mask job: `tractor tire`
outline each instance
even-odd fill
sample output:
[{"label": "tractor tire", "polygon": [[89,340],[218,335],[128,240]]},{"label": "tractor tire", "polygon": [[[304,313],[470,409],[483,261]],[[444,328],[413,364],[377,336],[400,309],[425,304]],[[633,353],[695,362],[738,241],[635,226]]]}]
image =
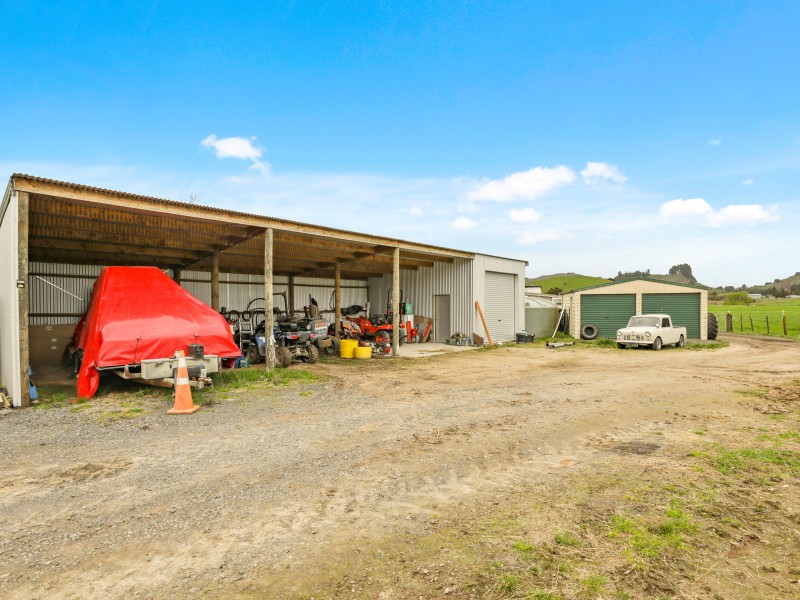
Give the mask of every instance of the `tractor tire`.
[{"label": "tractor tire", "polygon": [[596,325],[588,323],[581,326],[581,339],[586,340],[593,340],[598,337],[599,331]]},{"label": "tractor tire", "polygon": [[309,343],[306,348],[308,355],[307,357],[302,357],[302,361],[308,364],[314,364],[318,362],[319,358],[319,354],[318,349],[314,345]]},{"label": "tractor tire", "polygon": [[327,355],[332,356],[337,356],[339,353],[340,343],[337,338],[332,336],[330,345],[324,347],[324,351]]},{"label": "tractor tire", "polygon": [[652,348],[655,352],[661,350],[663,344],[661,339],[660,337],[656,337],[654,341],[653,340]]},{"label": "tractor tire", "polygon": [[712,313],[709,312],[707,322],[707,336],[708,340],[716,340],[717,338],[719,328],[718,327],[718,322],[716,316]]}]

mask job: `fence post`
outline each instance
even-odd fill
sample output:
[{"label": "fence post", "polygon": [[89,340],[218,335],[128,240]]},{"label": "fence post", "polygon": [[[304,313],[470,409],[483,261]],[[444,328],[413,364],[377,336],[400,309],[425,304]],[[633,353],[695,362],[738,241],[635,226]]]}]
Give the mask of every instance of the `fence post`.
[{"label": "fence post", "polygon": [[770,334],[769,323],[769,319],[768,315],[765,315],[767,332],[768,337]]},{"label": "fence post", "polygon": [[787,327],[787,318],[784,310],[782,312],[783,332],[784,336],[788,336]]},{"label": "fence post", "polygon": [[749,318],[751,326],[751,333],[754,333],[754,324],[753,319],[751,314],[749,317]]},{"label": "fence post", "polygon": [[743,331],[743,314],[740,314],[740,333],[744,332]]},{"label": "fence post", "polygon": [[729,311],[726,315],[725,331],[728,332],[733,332],[733,316]]}]

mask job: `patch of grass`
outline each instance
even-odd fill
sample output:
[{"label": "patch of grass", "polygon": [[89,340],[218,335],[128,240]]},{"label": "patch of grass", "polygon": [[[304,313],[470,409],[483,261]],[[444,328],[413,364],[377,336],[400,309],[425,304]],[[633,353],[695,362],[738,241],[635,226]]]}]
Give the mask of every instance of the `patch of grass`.
[{"label": "patch of grass", "polygon": [[607,348],[616,348],[616,341],[612,339],[608,338],[600,338],[595,341],[595,345],[598,347]]},{"label": "patch of grass", "polygon": [[[689,456],[704,458],[717,470],[724,475],[733,475],[755,471],[764,471],[765,469],[776,468],[792,475],[800,472],[800,452],[777,447],[763,448],[751,448],[729,449],[719,446],[713,453],[693,452]],[[795,439],[793,436],[786,439]]]},{"label": "patch of grass", "polygon": [[554,535],[554,540],[557,545],[564,546],[578,546],[582,543],[574,536],[568,532],[561,532]]},{"label": "patch of grass", "polygon": [[769,418],[776,421],[782,421],[787,419],[789,414],[785,413],[778,413],[776,414],[772,414],[767,418]]},{"label": "patch of grass", "polygon": [[275,369],[268,371],[260,369],[236,369],[217,372],[211,375],[214,382],[214,388],[218,390],[223,391],[244,387],[253,384],[266,383],[274,385],[291,385],[297,383],[308,383],[318,381],[320,376],[312,372],[304,369]]},{"label": "patch of grass", "polygon": [[534,546],[526,542],[515,542],[512,547],[519,557],[529,561],[532,557],[532,554],[534,550]]},{"label": "patch of grass", "polygon": [[299,396],[303,397],[307,397],[312,395],[313,392],[309,390],[306,390],[299,393]]},{"label": "patch of grass", "polygon": [[701,350],[714,350],[729,347],[729,342],[725,341],[715,341],[708,343],[687,343],[685,348],[696,351]]},{"label": "patch of grass", "polygon": [[696,528],[684,510],[682,501],[673,498],[665,512],[666,519],[648,526],[645,522],[638,518],[631,518],[618,514],[612,516],[608,531],[609,537],[626,540],[633,554],[632,558],[638,557],[648,559],[659,557],[667,547],[684,549],[684,535],[696,532]]},{"label": "patch of grass", "polygon": [[75,390],[73,386],[57,385],[51,385],[47,385],[37,386],[37,390],[39,394],[39,399],[38,403],[32,405],[33,409],[42,410],[66,406],[75,396]]},{"label": "patch of grass", "polygon": [[580,581],[580,582],[586,589],[588,591],[593,594],[599,594],[603,592],[607,584],[607,579],[601,575],[592,575]]},{"label": "patch of grass", "polygon": [[500,590],[507,595],[514,595],[518,589],[520,581],[519,577],[511,574],[504,574],[500,577],[499,586]]},{"label": "patch of grass", "polygon": [[758,389],[749,389],[745,390],[740,390],[736,392],[743,396],[747,397],[766,398],[767,394],[766,391]]},{"label": "patch of grass", "polygon": [[529,600],[561,600],[562,596],[552,592],[542,591],[536,591],[528,596]]},{"label": "patch of grass", "polygon": [[702,436],[706,434],[706,431],[704,430],[696,430],[693,432],[697,435]]}]

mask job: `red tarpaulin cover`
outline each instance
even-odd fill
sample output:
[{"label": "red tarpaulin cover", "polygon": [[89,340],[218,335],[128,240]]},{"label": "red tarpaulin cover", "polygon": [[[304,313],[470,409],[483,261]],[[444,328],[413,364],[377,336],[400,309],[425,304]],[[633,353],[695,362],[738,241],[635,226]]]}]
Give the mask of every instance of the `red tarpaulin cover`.
[{"label": "red tarpaulin cover", "polygon": [[77,382],[78,397],[92,397],[98,388],[99,376],[96,367],[108,367],[139,363],[142,359],[156,359],[174,356],[177,349],[186,352],[189,344],[203,344],[205,354],[223,357],[238,357],[241,353],[234,341],[226,319],[210,307],[193,296],[156,267],[105,267],[96,281],[88,310],[76,328],[74,338],[79,337],[78,347],[84,351]]}]

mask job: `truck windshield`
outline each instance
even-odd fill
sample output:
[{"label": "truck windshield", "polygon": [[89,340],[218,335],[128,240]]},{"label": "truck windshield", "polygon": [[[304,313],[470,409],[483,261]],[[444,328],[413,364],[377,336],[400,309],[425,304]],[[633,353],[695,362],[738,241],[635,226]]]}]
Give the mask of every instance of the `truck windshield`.
[{"label": "truck windshield", "polygon": [[635,316],[630,318],[628,325],[628,327],[655,327],[659,325],[659,317]]}]

